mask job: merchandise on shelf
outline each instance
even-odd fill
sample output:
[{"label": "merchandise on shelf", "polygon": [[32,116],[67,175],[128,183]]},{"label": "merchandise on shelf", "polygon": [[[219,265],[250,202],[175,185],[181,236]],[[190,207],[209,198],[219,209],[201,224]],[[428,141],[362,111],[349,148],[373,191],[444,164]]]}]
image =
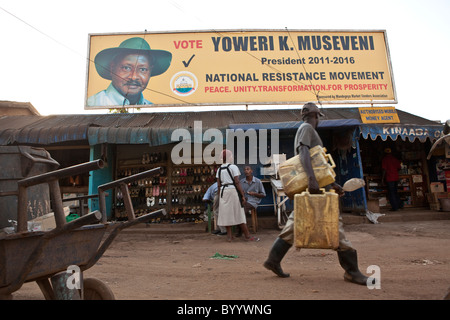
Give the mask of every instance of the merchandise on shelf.
[{"label": "merchandise on shelf", "polygon": [[171,189],[171,203],[170,216],[190,215],[201,215],[205,213],[205,206],[202,200],[204,195],[209,187],[216,181],[216,176],[217,166],[199,165],[196,166],[175,166],[172,168]]},{"label": "merchandise on shelf", "polygon": [[[119,161],[117,169],[117,177],[120,178],[135,174],[158,167],[161,167],[161,173],[149,179],[143,179],[128,185],[133,208],[136,216],[143,215],[161,208],[165,208],[168,214],[165,218],[156,220],[151,222],[198,222],[202,221],[206,215],[206,206],[202,199],[207,190],[216,180],[216,174],[218,166],[202,164],[194,165],[174,165],[168,158],[168,152],[146,152],[138,159],[128,159]],[[127,219],[122,193],[118,187],[115,193],[114,210],[116,219],[120,220]]]}]

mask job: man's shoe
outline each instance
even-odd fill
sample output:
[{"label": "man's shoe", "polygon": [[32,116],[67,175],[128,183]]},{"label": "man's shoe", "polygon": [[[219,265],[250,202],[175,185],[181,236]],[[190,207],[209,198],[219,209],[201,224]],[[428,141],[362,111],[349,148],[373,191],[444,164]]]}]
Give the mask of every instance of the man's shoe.
[{"label": "man's shoe", "polygon": [[346,250],[344,251],[337,251],[340,264],[345,271],[344,276],[344,280],[358,284],[363,285],[367,285],[368,277],[364,276],[360,271],[358,267],[357,258],[357,250]]},{"label": "man's shoe", "polygon": [[278,276],[284,278],[291,276],[289,273],[284,273],[280,265],[281,261],[284,257],[292,245],[288,243],[282,239],[278,237],[275,241],[269,253],[269,257],[263,264],[265,268],[274,272]]}]

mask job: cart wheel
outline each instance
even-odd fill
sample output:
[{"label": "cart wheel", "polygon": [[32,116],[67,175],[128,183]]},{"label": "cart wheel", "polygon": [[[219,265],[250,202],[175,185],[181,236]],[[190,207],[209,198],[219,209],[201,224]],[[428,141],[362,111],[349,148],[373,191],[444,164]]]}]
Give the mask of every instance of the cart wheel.
[{"label": "cart wheel", "polygon": [[286,211],[286,207],[284,203],[278,210],[278,226],[281,231],[285,226],[289,217],[290,214],[291,213]]},{"label": "cart wheel", "polygon": [[84,300],[115,300],[115,297],[113,293],[109,287],[104,283],[98,279],[94,278],[88,278],[84,280],[83,284],[84,288]]}]

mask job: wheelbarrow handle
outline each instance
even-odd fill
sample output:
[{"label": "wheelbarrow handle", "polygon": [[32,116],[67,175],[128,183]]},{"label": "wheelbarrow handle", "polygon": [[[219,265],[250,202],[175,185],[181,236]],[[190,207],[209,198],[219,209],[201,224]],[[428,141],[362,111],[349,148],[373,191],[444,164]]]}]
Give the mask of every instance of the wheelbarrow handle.
[{"label": "wheelbarrow handle", "polygon": [[102,220],[102,214],[100,211],[96,210],[86,215],[71,221],[71,222],[66,223],[60,228],[56,228],[52,230],[47,232],[44,236],[44,238],[51,238],[63,233],[65,233],[79,228],[86,225],[97,223]]},{"label": "wheelbarrow handle", "polygon": [[41,174],[26,178],[18,181],[18,185],[21,187],[26,187],[42,183],[48,182],[52,180],[56,180],[70,176],[75,175],[81,174],[87,172],[104,168],[104,163],[102,159],[96,160],[65,168],[56,170]]},{"label": "wheelbarrow handle", "polygon": [[152,212],[146,214],[136,218],[134,220],[122,222],[121,230],[122,229],[123,229],[134,225],[140,223],[144,223],[149,221],[153,218],[158,216],[162,214],[162,215],[166,216],[167,214],[166,210],[165,209],[162,209]]},{"label": "wheelbarrow handle", "polygon": [[129,176],[119,179],[113,181],[99,186],[98,187],[99,190],[106,190],[119,186],[123,184],[127,184],[135,181],[138,180],[150,177],[161,173],[161,167],[157,167],[152,169],[145,171]]},{"label": "wheelbarrow handle", "polygon": [[99,208],[103,215],[103,223],[106,223],[106,190],[116,187],[120,187],[123,195],[123,198],[127,214],[128,220],[131,221],[135,219],[134,209],[133,208],[127,184],[135,181],[157,175],[161,173],[161,167],[157,167],[152,169],[129,176],[98,186]]}]

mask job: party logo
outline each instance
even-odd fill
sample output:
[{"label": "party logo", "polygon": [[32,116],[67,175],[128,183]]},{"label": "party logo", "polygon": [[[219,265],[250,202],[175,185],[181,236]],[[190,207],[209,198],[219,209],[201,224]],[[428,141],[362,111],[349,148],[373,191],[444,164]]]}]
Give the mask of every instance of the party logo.
[{"label": "party logo", "polygon": [[198,86],[198,81],[196,77],[192,72],[183,71],[175,74],[172,78],[170,82],[171,90],[176,94],[180,96],[188,96],[195,92]]}]

